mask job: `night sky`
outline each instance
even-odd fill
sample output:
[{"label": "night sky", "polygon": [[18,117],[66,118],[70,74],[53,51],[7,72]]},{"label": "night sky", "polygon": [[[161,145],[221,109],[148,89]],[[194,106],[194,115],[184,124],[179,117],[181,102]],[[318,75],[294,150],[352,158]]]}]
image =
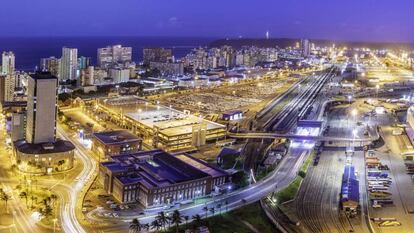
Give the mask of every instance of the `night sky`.
[{"label": "night sky", "polygon": [[181,36],[204,37],[264,37],[266,30],[270,31],[271,37],[283,37],[369,41],[399,41],[414,42],[414,0],[408,0],[230,0],[2,0],[0,7],[0,37],[29,36]]}]

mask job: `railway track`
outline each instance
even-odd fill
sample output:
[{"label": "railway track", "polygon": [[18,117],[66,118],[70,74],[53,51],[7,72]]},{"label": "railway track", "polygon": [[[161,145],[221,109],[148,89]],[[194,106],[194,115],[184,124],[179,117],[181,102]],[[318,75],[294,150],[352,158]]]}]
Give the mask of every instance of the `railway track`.
[{"label": "railway track", "polygon": [[298,216],[307,232],[320,233],[343,233],[348,232],[351,228],[349,224],[340,214],[339,209],[339,198],[340,186],[336,185],[342,176],[334,171],[340,165],[335,162],[336,157],[332,156],[321,156],[320,166],[316,167],[310,167],[308,174],[303,183],[296,199],[296,208]]}]

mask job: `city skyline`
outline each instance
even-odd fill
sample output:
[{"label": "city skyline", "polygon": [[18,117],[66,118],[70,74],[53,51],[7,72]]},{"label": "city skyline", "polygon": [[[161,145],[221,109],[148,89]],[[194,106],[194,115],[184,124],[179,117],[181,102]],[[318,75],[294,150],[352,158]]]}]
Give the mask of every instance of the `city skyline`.
[{"label": "city skyline", "polygon": [[[275,1],[264,1],[260,4],[253,4],[249,1],[232,1],[220,2],[215,0],[205,3],[185,2],[185,8],[182,1],[136,1],[128,0],[119,5],[109,0],[81,2],[77,0],[69,2],[56,2],[48,0],[44,0],[34,5],[30,4],[25,0],[5,2],[0,10],[0,25],[3,31],[1,37],[80,36],[170,36],[222,38],[253,37],[265,38],[267,30],[271,38],[298,38],[325,39],[347,41],[414,42],[414,33],[410,33],[412,26],[410,9],[414,6],[413,2],[405,0],[393,1],[363,1],[351,0],[344,4],[327,4],[323,0],[311,1],[298,0],[281,2]],[[24,13],[25,17],[18,17]]]}]

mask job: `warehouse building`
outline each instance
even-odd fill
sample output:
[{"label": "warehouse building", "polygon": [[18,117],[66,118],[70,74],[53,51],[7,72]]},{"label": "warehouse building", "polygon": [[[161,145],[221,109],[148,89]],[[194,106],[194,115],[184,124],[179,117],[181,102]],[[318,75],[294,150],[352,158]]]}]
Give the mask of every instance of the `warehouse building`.
[{"label": "warehouse building", "polygon": [[140,203],[145,207],[160,206],[177,203],[208,195],[217,187],[224,184],[228,181],[228,174],[222,170],[214,167],[203,161],[186,154],[181,154],[175,156],[161,150],[155,150],[151,151],[145,151],[132,154],[121,155],[112,157],[112,161],[100,163],[99,181],[103,186],[106,192],[113,195],[114,198],[121,203]]}]

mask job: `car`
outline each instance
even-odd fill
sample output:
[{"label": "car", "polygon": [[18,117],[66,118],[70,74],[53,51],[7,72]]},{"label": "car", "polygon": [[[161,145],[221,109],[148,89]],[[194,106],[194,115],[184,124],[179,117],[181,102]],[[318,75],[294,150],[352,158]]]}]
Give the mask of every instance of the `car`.
[{"label": "car", "polygon": [[400,222],[391,220],[386,220],[388,221],[384,221],[378,224],[380,228],[381,227],[388,227],[397,226],[401,226],[402,224]]}]

